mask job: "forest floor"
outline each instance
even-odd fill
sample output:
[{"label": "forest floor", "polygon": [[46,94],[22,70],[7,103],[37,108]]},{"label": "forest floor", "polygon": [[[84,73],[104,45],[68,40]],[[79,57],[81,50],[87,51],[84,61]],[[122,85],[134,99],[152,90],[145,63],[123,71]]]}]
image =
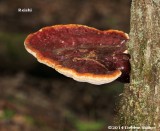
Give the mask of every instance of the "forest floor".
[{"label": "forest floor", "polygon": [[63,78],[59,79],[53,78],[46,79],[30,75],[23,72],[19,72],[11,74],[5,74],[0,76],[0,131],[63,131],[95,131],[106,130],[108,125],[114,125],[114,119],[113,119],[116,115],[116,111],[117,105],[115,105],[119,98],[118,96],[122,90],[122,85],[117,89],[115,86],[120,82],[115,82],[108,85],[96,86],[90,84],[77,82],[69,78]]}]

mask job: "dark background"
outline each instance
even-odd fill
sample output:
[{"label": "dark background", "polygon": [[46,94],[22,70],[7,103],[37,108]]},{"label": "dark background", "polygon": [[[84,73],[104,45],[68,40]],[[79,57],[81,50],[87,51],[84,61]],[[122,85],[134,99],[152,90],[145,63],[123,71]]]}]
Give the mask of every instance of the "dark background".
[{"label": "dark background", "polygon": [[[103,30],[112,29],[117,29],[129,33],[130,5],[132,0],[30,0],[1,0],[0,3],[0,131],[77,131],[99,131],[103,130],[106,131],[109,125],[115,125],[115,121],[118,110],[118,105],[121,94],[123,90],[123,83],[116,81],[108,84],[97,86],[86,83],[77,82],[70,78],[63,76],[52,69],[40,63],[24,49],[24,41],[27,35],[36,31],[43,27],[59,24],[82,24]],[[18,8],[32,8],[32,12],[18,12]]]}]

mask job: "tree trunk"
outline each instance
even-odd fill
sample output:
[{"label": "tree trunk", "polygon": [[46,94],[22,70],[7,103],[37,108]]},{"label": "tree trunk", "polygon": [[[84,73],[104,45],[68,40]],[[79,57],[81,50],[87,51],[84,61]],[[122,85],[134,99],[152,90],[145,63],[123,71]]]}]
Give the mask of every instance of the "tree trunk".
[{"label": "tree trunk", "polygon": [[120,108],[121,108],[119,112],[120,116],[120,125],[129,126],[134,126],[144,128],[143,126],[147,126],[154,127],[151,129],[158,130],[160,127],[160,0],[132,0],[131,11],[131,22],[130,41],[128,45],[129,52],[131,56],[131,81],[129,85],[126,85],[124,91],[122,99],[120,103]]}]

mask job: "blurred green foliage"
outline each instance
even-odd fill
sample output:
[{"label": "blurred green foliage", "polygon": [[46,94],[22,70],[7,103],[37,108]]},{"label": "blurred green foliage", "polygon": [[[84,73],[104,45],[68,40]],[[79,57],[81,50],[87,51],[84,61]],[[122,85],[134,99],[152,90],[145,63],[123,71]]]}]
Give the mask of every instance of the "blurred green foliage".
[{"label": "blurred green foliage", "polygon": [[28,123],[32,125],[36,122],[35,121],[33,117],[28,115],[27,116],[26,114],[25,119],[27,122]]},{"label": "blurred green foliage", "polygon": [[10,109],[6,109],[2,111],[1,110],[0,116],[0,120],[6,120],[10,119],[15,115],[15,111]]},{"label": "blurred green foliage", "polygon": [[77,131],[100,131],[105,125],[106,124],[102,121],[89,121],[77,120],[75,123],[75,124]]},{"label": "blurred green foliage", "polygon": [[[34,59],[28,54],[24,47],[24,41],[26,37],[26,35],[25,34],[15,33],[0,32],[0,59],[3,61],[0,61],[0,67],[4,69],[5,70],[14,70],[25,69],[31,66],[28,65],[32,64]],[[25,63],[24,61],[25,59]]]},{"label": "blurred green foliage", "polygon": [[10,33],[0,32],[0,44],[1,44],[0,46],[4,49],[5,49],[6,52],[2,51],[2,52],[7,54],[7,55],[13,59],[17,59],[19,57],[24,57],[26,56],[24,52],[24,47],[23,43],[24,43],[25,36],[24,34],[20,34]]},{"label": "blurred green foliage", "polygon": [[98,131],[102,130],[105,126],[106,125],[105,120],[101,119],[102,120],[88,119],[81,118],[72,112],[66,112],[66,113],[65,115],[68,120],[73,124],[75,129],[77,130],[75,131]]}]

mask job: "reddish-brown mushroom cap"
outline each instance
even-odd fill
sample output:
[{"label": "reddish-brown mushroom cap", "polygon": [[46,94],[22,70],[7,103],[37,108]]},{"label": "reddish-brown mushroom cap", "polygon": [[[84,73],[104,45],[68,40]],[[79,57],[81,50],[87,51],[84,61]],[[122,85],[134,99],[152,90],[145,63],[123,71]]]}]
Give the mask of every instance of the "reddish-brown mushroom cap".
[{"label": "reddish-brown mushroom cap", "polygon": [[71,24],[69,25],[59,25],[48,27],[43,28],[39,30],[39,31],[29,35],[26,39],[24,43],[26,50],[30,53],[37,58],[38,61],[51,67],[58,71],[58,72],[74,79],[81,82],[86,82],[99,85],[111,82],[120,77],[122,73],[121,70],[116,67],[116,59],[117,55],[126,53],[126,48],[125,43],[129,38],[127,34],[121,31],[115,30],[101,31],[94,28],[89,27],[82,25],[77,25]]}]

